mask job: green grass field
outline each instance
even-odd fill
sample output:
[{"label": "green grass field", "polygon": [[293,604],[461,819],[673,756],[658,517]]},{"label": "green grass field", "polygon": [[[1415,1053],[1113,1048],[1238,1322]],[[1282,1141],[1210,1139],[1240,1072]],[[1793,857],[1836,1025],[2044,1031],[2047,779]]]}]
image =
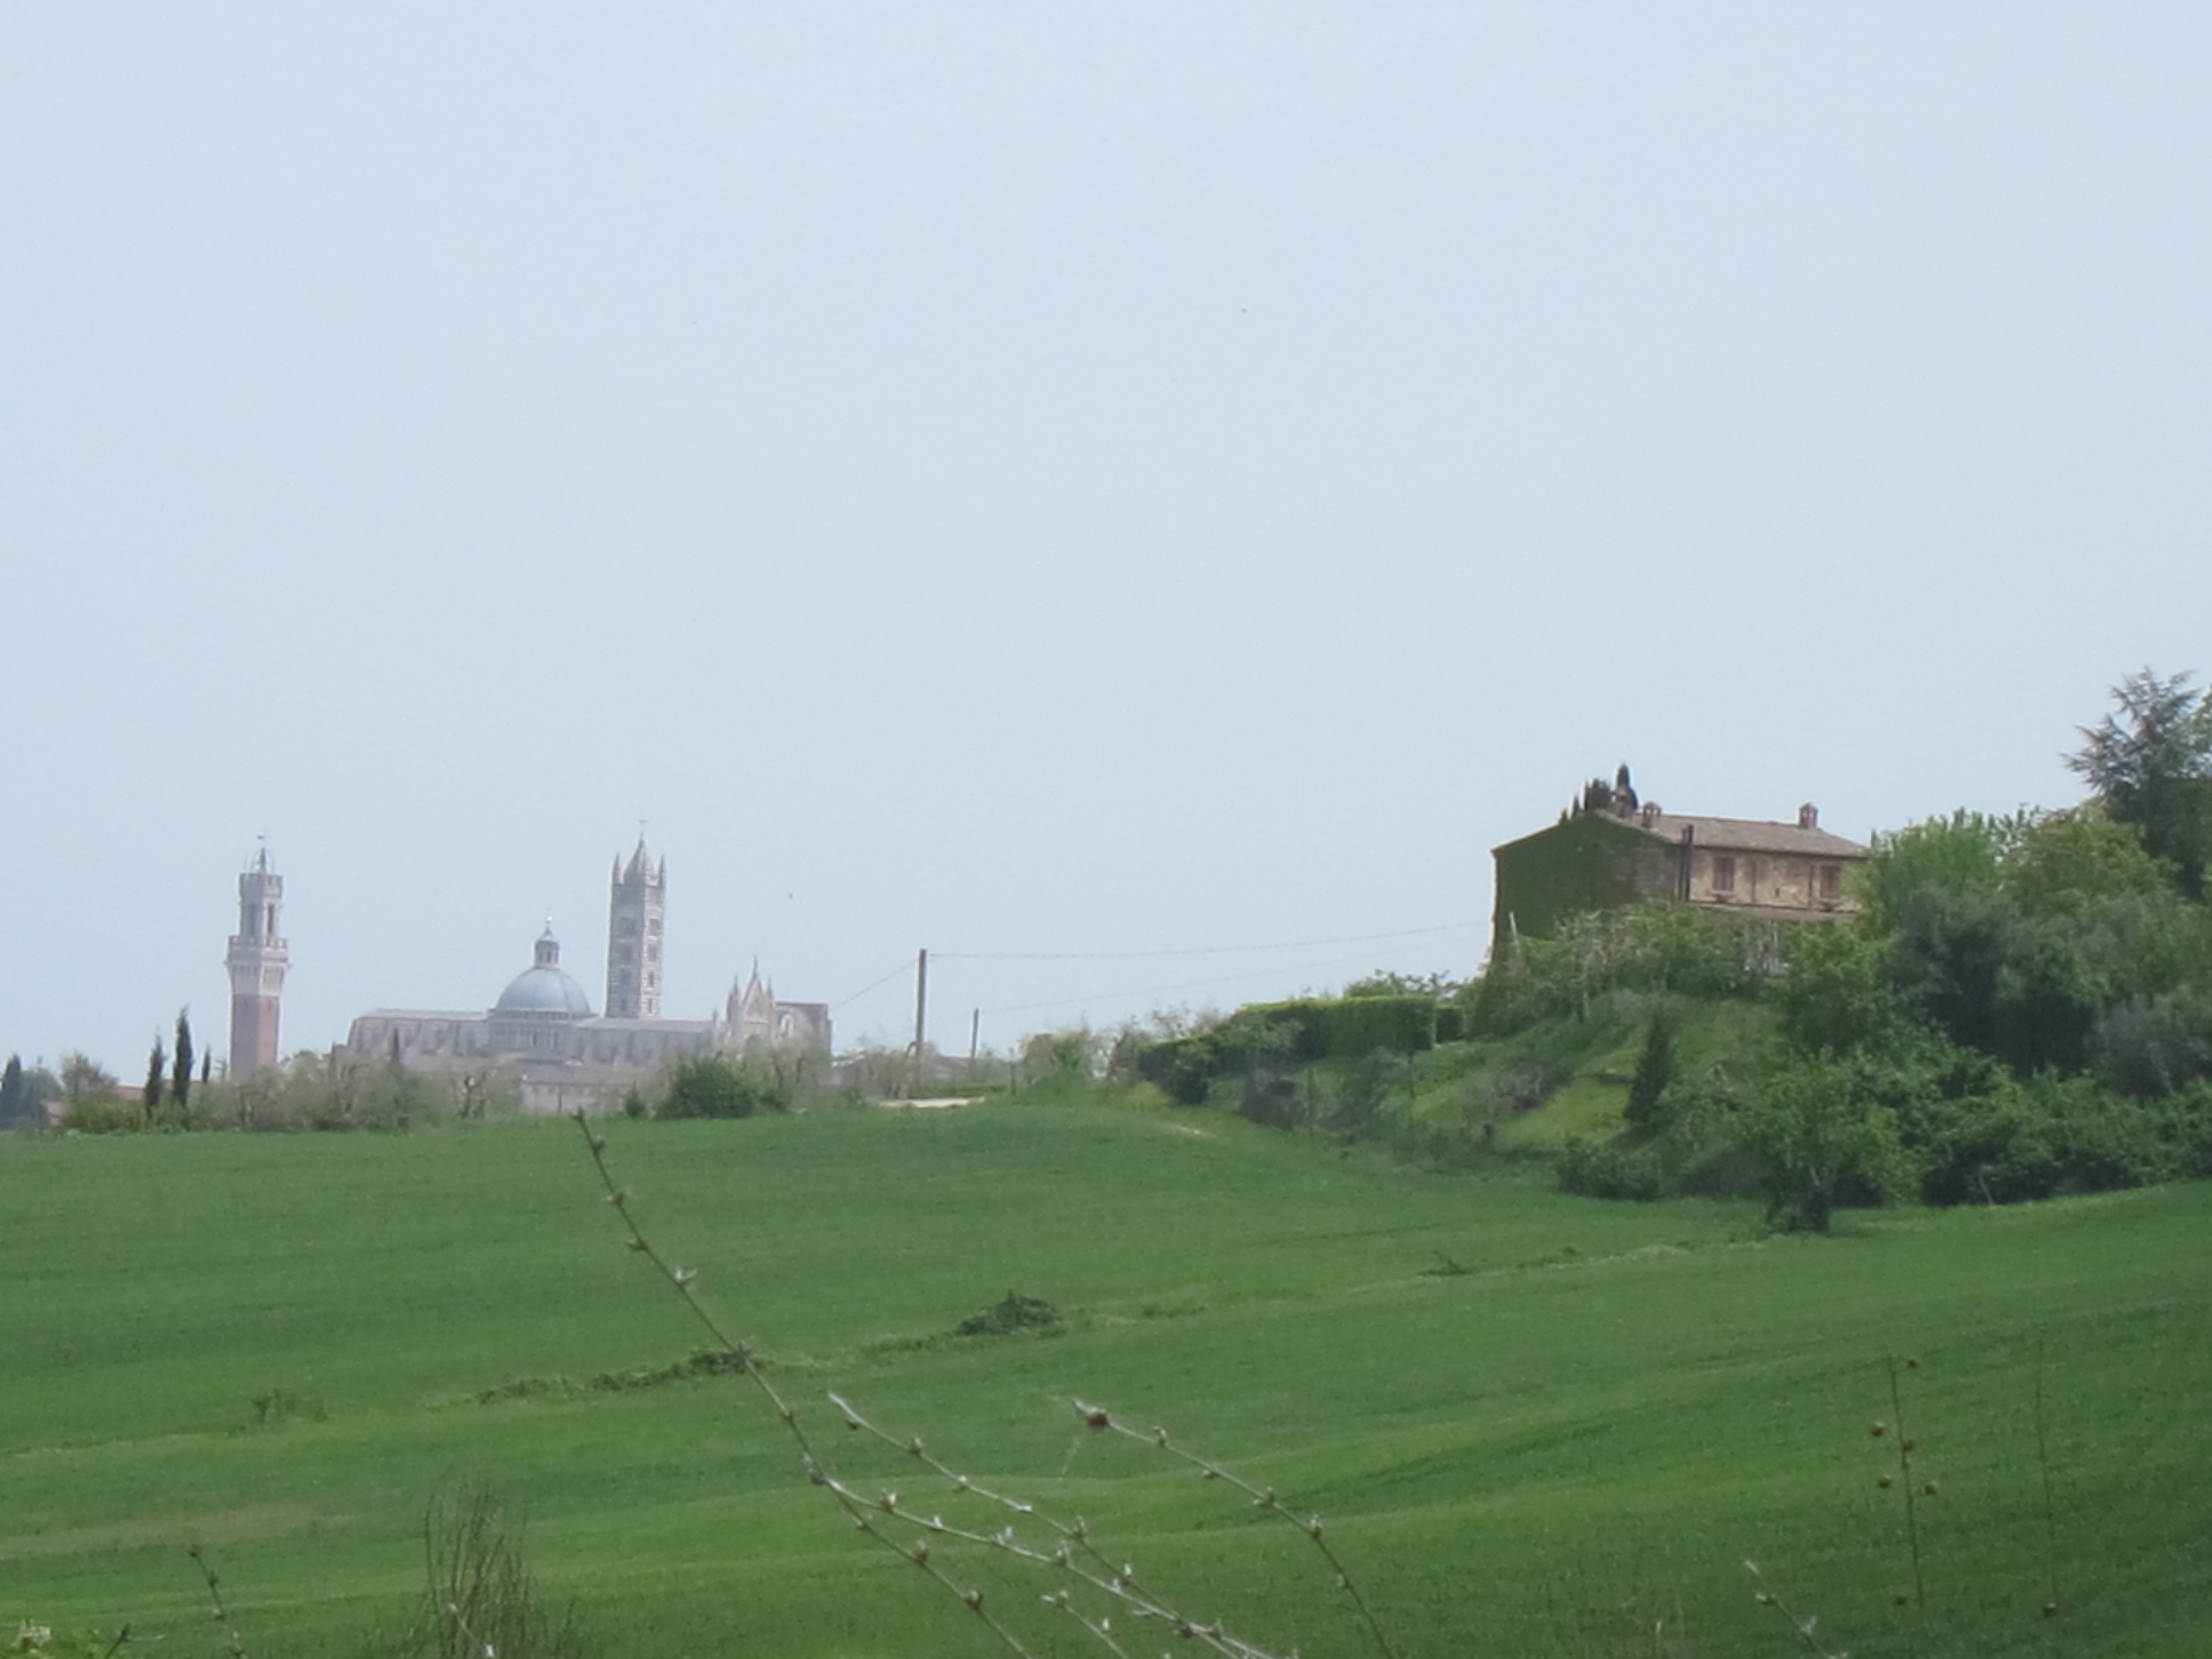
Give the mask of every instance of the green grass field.
[{"label": "green grass field", "polygon": [[[757,1342],[846,1474],[938,1505],[920,1469],[837,1427],[828,1388],[972,1472],[1071,1515],[1177,1598],[1266,1646],[1320,1659],[1372,1650],[1304,1539],[1223,1488],[1078,1424],[1073,1396],[1156,1424],[1316,1512],[1408,1656],[1751,1656],[1806,1651],[1776,1612],[1754,1605],[1742,1560],[1854,1656],[2200,1655],[2212,1650],[2212,1188],[2199,1186],[1996,1211],[1850,1215],[1832,1239],[1765,1238],[1743,1206],[1605,1204],[1557,1195],[1540,1163],[1427,1175],[1207,1113],[1012,1106],[605,1128],[641,1220],[731,1326]],[[0,1141],[0,1614],[175,1656],[226,1651],[185,1547],[205,1546],[253,1659],[366,1654],[403,1619],[420,1577],[422,1511],[442,1483],[481,1474],[520,1516],[544,1586],[577,1603],[604,1655],[964,1656],[1000,1650],[967,1609],[855,1530],[799,1474],[789,1443],[741,1380],[686,1381],[611,1393],[562,1384],[683,1359],[698,1341],[681,1305],[623,1243],[572,1125],[514,1123],[390,1137],[218,1135]],[[1905,1412],[1934,1495],[1919,1510],[1926,1606],[1895,1605],[1912,1580],[1899,1492],[1881,1490],[1890,1357],[1909,1355]],[[952,1339],[953,1326],[1012,1289],[1055,1303],[1070,1325],[1060,1336]],[[1024,1601],[1041,1588],[971,1567],[1048,1652],[1101,1651]]]}]

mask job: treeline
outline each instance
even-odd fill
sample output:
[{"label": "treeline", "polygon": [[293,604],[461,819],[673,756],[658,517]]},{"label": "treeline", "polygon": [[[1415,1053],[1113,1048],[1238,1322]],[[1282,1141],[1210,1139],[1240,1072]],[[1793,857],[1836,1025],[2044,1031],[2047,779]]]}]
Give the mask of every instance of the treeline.
[{"label": "treeline", "polygon": [[219,1131],[259,1133],[399,1131],[447,1121],[507,1115],[520,1109],[514,1081],[498,1072],[413,1073],[392,1062],[337,1059],[304,1051],[282,1064],[238,1079],[210,1075],[204,1065],[197,1081],[175,1088],[172,1075],[157,1089],[149,1083],[126,1096],[112,1075],[79,1054],[63,1065],[57,1127],[65,1133],[107,1133]]},{"label": "treeline", "polygon": [[1462,1009],[1433,994],[1403,994],[1387,981],[1378,981],[1337,999],[1304,999],[1248,1006],[1202,1030],[1149,1042],[1133,1032],[1125,1032],[1109,1058],[1109,1071],[1153,1084],[1180,1105],[1204,1103],[1219,1080],[1243,1073],[1275,1072],[1332,1060],[1358,1060],[1376,1052],[1413,1054],[1462,1035]]}]

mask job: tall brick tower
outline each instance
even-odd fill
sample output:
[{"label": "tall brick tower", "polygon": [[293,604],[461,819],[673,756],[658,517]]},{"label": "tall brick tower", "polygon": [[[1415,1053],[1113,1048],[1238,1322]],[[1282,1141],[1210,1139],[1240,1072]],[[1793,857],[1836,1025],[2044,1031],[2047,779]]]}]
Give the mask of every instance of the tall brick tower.
[{"label": "tall brick tower", "polygon": [[287,943],[279,932],[283,878],[271,871],[264,848],[239,879],[240,931],[230,938],[226,960],[232,987],[228,1073],[235,1079],[276,1065],[278,1054],[279,1002],[289,962]]},{"label": "tall brick tower", "polygon": [[611,878],[605,1008],[608,1018],[654,1019],[660,1018],[665,905],[665,858],[656,862],[649,858],[642,835],[626,868],[617,857]]}]

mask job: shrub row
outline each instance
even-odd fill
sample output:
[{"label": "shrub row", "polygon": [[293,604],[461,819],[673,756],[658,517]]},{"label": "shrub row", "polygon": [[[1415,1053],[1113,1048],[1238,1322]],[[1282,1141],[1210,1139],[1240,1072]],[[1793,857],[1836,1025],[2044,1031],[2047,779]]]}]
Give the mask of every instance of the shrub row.
[{"label": "shrub row", "polygon": [[1571,1141],[1559,1170],[1563,1189],[1593,1197],[1764,1196],[1778,1224],[1821,1230],[1832,1207],[1915,1200],[1933,1206],[2011,1203],[2212,1176],[2212,1082],[2201,1082],[2153,1102],[2112,1094],[2093,1078],[2043,1073],[2022,1080],[1989,1056],[1936,1039],[1885,1054],[1817,1059],[1782,1050],[1722,1073],[1668,1083],[1644,1118],[1612,1142]]},{"label": "shrub row", "polygon": [[1425,1051],[1439,1041],[1440,1008],[1436,999],[1414,995],[1366,995],[1343,999],[1305,999],[1247,1006],[1210,1031],[1146,1045],[1136,1052],[1133,1064],[1138,1078],[1159,1087],[1181,1104],[1203,1102],[1212,1080],[1241,1069],[1359,1059],[1378,1052],[1407,1054]]}]

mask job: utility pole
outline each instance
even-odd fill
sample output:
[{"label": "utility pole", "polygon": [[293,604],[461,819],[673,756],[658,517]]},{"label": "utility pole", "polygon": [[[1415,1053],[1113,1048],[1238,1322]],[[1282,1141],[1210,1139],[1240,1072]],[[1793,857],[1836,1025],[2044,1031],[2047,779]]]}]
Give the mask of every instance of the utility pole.
[{"label": "utility pole", "polygon": [[980,1022],[980,1007],[971,1012],[971,1036],[969,1058],[971,1066],[977,1057],[979,1044]]},{"label": "utility pole", "polygon": [[913,1051],[918,1063],[923,1056],[925,1038],[928,953],[925,947],[918,951],[915,1032]]}]

